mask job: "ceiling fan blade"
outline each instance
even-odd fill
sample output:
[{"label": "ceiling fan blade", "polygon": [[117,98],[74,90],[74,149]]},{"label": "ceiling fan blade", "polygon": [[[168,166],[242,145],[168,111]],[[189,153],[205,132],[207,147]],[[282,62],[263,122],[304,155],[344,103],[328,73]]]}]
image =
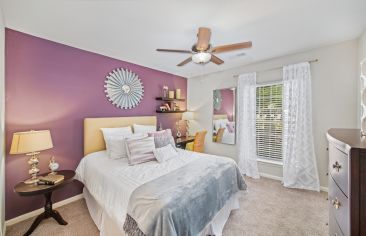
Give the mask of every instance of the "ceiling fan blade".
[{"label": "ceiling fan blade", "polygon": [[190,62],[191,60],[192,62],[192,57],[190,57],[188,58],[177,65],[178,66],[182,66]]},{"label": "ceiling fan blade", "polygon": [[212,54],[211,56],[211,60],[210,61],[218,65],[222,64],[223,62],[224,64],[224,61],[216,56]]},{"label": "ceiling fan blade", "polygon": [[185,50],[171,49],[156,49],[156,51],[163,52],[168,52],[183,53],[193,53],[189,50]]},{"label": "ceiling fan blade", "polygon": [[214,47],[212,50],[213,53],[218,53],[230,51],[241,49],[248,48],[252,47],[252,42],[250,41],[248,42],[239,43],[235,44],[225,45]]},{"label": "ceiling fan blade", "polygon": [[211,35],[211,30],[208,28],[204,27],[200,27],[198,31],[197,37],[198,39],[196,46],[197,51],[204,51],[208,49],[209,48],[209,44]]}]

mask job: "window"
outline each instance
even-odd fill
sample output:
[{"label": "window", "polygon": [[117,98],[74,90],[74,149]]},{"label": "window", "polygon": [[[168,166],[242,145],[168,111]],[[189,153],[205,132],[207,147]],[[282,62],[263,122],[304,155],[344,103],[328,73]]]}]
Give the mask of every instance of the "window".
[{"label": "window", "polygon": [[257,86],[256,97],[256,141],[257,157],[262,158],[276,160],[282,160],[282,91],[282,86],[281,82],[276,84],[266,85]]}]

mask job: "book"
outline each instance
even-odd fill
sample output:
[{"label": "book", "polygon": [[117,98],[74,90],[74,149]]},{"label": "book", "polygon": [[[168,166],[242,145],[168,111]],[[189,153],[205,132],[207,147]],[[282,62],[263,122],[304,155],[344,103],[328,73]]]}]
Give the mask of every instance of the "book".
[{"label": "book", "polygon": [[40,184],[51,185],[57,184],[58,183],[64,180],[64,176],[63,175],[51,174],[50,175],[44,176],[40,176],[39,179]]}]

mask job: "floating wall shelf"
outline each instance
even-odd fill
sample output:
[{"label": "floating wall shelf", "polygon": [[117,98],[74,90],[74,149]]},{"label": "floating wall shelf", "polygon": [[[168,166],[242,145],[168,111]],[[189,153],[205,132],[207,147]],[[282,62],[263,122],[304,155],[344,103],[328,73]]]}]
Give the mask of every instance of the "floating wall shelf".
[{"label": "floating wall shelf", "polygon": [[156,110],[157,113],[183,113],[187,111],[185,110],[171,111],[164,111]]},{"label": "floating wall shelf", "polygon": [[184,102],[186,100],[183,98],[179,99],[173,98],[157,97],[156,97],[156,100],[169,102],[178,101]]}]

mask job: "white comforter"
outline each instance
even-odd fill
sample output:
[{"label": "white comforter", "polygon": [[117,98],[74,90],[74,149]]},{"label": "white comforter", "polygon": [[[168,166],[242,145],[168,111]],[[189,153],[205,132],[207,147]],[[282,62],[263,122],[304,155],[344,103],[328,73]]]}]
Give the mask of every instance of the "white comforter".
[{"label": "white comforter", "polygon": [[179,158],[174,158],[162,163],[154,162],[150,162],[132,166],[129,166],[126,158],[113,160],[108,157],[106,151],[96,152],[88,155],[82,159],[76,170],[76,178],[82,182],[98,203],[104,210],[110,214],[109,217],[117,221],[116,224],[122,227],[124,222],[129,199],[131,194],[136,188],[145,183],[177,169],[198,158],[209,158],[207,154],[196,153],[179,149]]}]

